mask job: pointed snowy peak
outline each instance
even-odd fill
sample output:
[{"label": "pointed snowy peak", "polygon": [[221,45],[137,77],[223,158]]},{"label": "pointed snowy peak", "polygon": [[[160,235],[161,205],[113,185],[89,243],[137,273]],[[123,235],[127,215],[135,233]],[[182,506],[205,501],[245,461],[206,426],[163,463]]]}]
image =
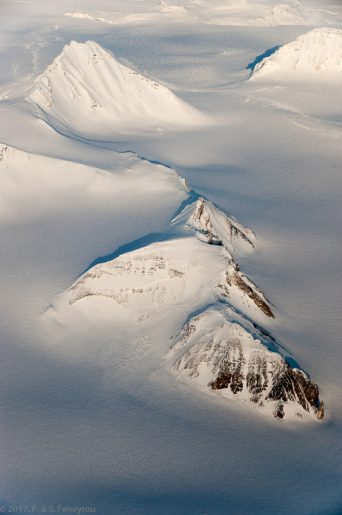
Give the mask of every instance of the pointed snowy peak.
[{"label": "pointed snowy peak", "polygon": [[320,78],[331,74],[342,79],[342,30],[331,28],[319,28],[302,35],[294,41],[283,46],[270,56],[265,58],[255,66],[252,77],[257,78],[269,77],[279,79],[281,78],[292,77],[295,72],[296,78],[307,79],[307,73],[310,73],[309,78],[313,77]]},{"label": "pointed snowy peak", "polygon": [[72,41],[43,73],[37,78],[27,99],[36,107],[38,115],[49,122],[53,127],[64,132],[87,138],[111,139],[113,132],[130,133],[148,129],[165,128],[184,128],[203,124],[206,118],[195,109],[174,95],[167,87],[147,78],[118,62],[112,54],[94,42],[79,43]]},{"label": "pointed snowy peak", "polygon": [[237,250],[244,251],[254,248],[255,240],[255,235],[251,230],[241,224],[231,215],[218,208],[216,205],[200,196],[197,200],[185,208],[172,222],[177,223],[182,222],[195,229],[197,237],[204,242],[211,244],[222,245],[229,251],[233,253]]},{"label": "pointed snowy peak", "polygon": [[324,406],[319,397],[319,389],[302,370],[290,367],[279,353],[270,351],[264,344],[260,335],[248,331],[239,323],[230,319],[226,314],[214,309],[210,309],[193,318],[186,324],[178,337],[169,355],[174,362],[174,371],[191,379],[200,387],[204,387],[221,394],[228,399],[240,399],[253,405],[277,418],[286,418],[301,417],[314,414],[318,419],[324,418]]}]

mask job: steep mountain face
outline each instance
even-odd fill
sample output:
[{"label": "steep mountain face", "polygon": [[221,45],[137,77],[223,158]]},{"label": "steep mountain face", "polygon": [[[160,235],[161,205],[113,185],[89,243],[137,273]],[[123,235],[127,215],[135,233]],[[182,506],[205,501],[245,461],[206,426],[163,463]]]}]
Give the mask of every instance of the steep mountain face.
[{"label": "steep mountain face", "polygon": [[219,286],[220,289],[224,298],[230,299],[230,303],[237,307],[240,311],[248,313],[251,310],[262,313],[270,318],[274,318],[274,314],[268,301],[261,290],[240,271],[237,263],[231,261],[231,265],[222,277]]},{"label": "steep mountain face", "polygon": [[65,133],[70,133],[81,137],[110,139],[113,132],[127,133],[160,128],[180,129],[205,123],[206,117],[177,97],[166,87],[141,75],[118,62],[110,53],[94,42],[79,43],[72,41],[35,82],[26,100],[36,107],[36,114],[44,119],[55,128]]},{"label": "steep mountain face", "polygon": [[278,79],[285,78],[289,75],[298,79],[307,79],[307,73],[310,73],[310,78],[323,78],[332,75],[334,79],[342,77],[342,31],[337,29],[329,28],[319,28],[301,36],[294,41],[282,47],[270,56],[264,59],[256,65],[252,75],[253,79],[269,77],[273,79]]},{"label": "steep mountain face", "polygon": [[[262,324],[269,326],[275,315],[263,292],[241,271],[236,260],[238,254],[254,248],[255,234],[210,202],[190,191],[185,206],[173,220],[165,237],[153,243],[122,254],[114,259],[96,265],[88,270],[70,289],[57,299],[51,315],[58,318],[73,311],[88,319],[95,312],[99,318],[114,321],[116,330],[124,331],[136,327],[137,335],[154,333],[158,328],[157,339],[165,342],[162,353],[166,354],[169,370],[184,378],[193,379],[194,385],[222,395],[229,400],[239,400],[277,418],[297,419],[313,415],[320,419],[324,417],[324,407],[319,398],[319,389],[302,370],[290,366],[285,359],[281,348],[268,332],[262,329]],[[171,338],[173,342],[171,350],[167,343]],[[172,336],[183,326],[178,337]],[[200,315],[191,316],[195,312]]]},{"label": "steep mountain face", "polygon": [[302,417],[302,411],[315,414],[319,419],[324,418],[324,407],[319,398],[318,388],[303,371],[289,366],[280,354],[268,350],[262,340],[262,336],[256,329],[253,334],[244,327],[241,321],[234,320],[231,313],[209,309],[189,321],[182,330],[171,351],[171,355],[176,356],[175,367],[176,372],[194,379],[198,385],[209,388],[214,391],[220,391],[224,396],[231,398],[238,396],[245,400],[249,400],[269,412],[273,412],[274,416],[278,418],[297,416]]},{"label": "steep mountain face", "polygon": [[226,298],[238,309],[244,311],[256,310],[257,314],[261,312],[269,318],[274,318],[272,310],[268,301],[260,289],[241,272],[234,256],[254,250],[256,241],[255,233],[240,223],[230,214],[225,212],[203,197],[199,198],[185,207],[177,217],[173,220],[173,224],[183,224],[195,231],[196,238],[203,242],[224,247],[227,258],[226,270],[221,276],[218,286],[221,295]]},{"label": "steep mountain face", "polygon": [[223,245],[226,249],[232,253],[236,251],[247,251],[254,248],[255,240],[255,236],[253,232],[241,224],[231,215],[222,211],[212,203],[200,196],[193,204],[186,207],[177,217],[173,222],[182,220],[189,226],[195,229],[197,237],[207,243],[219,245]]}]

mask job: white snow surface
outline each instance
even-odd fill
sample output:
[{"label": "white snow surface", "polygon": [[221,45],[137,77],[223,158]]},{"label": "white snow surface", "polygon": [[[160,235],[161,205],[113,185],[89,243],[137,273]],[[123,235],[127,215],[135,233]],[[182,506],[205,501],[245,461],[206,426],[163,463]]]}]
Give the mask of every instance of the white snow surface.
[{"label": "white snow surface", "polygon": [[312,73],[319,78],[324,78],[332,74],[334,79],[338,81],[342,79],[342,30],[331,28],[317,28],[299,37],[294,41],[283,46],[270,56],[265,58],[255,66],[253,73],[253,78],[263,78],[269,76],[274,79],[281,78],[288,73],[295,73],[298,78],[308,81],[312,80]]},{"label": "white snow surface", "polygon": [[306,2],[298,0],[288,0],[277,2],[272,0],[176,0],[175,1],[143,2],[135,6],[134,13],[131,8],[122,9],[122,6],[111,6],[111,10],[107,12],[96,10],[92,7],[91,11],[83,12],[78,11],[65,13],[66,17],[78,20],[89,21],[117,26],[124,25],[158,23],[164,24],[171,23],[195,23],[226,26],[250,26],[263,27],[272,26],[319,25],[323,20],[327,23],[333,23],[335,15],[326,9],[320,9],[314,6],[308,6]]},{"label": "white snow surface", "polygon": [[[283,48],[317,28],[342,29],[342,9],[340,0],[222,1],[86,0],[1,1],[0,66],[0,237],[0,313],[1,509],[26,509],[91,508],[101,515],[228,515],[337,515],[341,513],[342,448],[341,361],[341,286],[342,96],[338,71],[288,71],[274,74],[249,80],[252,68],[277,48]],[[160,119],[137,131],[107,119],[104,124],[86,100],[73,116],[52,114],[41,97],[44,112],[26,101],[33,84],[71,41],[96,42],[114,60],[166,86],[185,102],[221,124],[197,124],[174,130]],[[319,386],[327,414],[323,422],[307,416],[275,420],[270,412],[226,392],[211,391],[204,383],[206,368],[197,379],[171,369],[185,349],[171,350],[185,326],[203,313],[202,341],[192,340],[196,358],[202,353],[206,331],[214,336],[225,319],[224,339],[234,324],[255,349],[270,337],[255,328],[249,317],[275,336],[280,356],[305,370]],[[184,276],[151,275],[143,286],[140,274],[110,277],[111,288],[122,296],[121,288],[152,288],[146,294],[134,293],[122,305],[106,297],[85,297],[69,305],[71,290],[89,271],[109,269],[118,263],[152,251],[187,269]],[[259,315],[250,298],[229,290],[231,309],[215,282],[224,283],[227,261],[231,275],[239,262],[245,280],[258,285],[272,303],[275,319]],[[223,240],[221,233],[227,213],[233,213],[243,231],[249,226],[256,236],[251,247],[242,237],[209,246],[206,218],[191,222],[200,198],[204,197],[217,240]],[[152,297],[159,283],[173,285],[169,290],[181,303],[174,305],[171,297]],[[322,61],[325,47],[316,45],[309,59]],[[104,82],[89,75],[89,84],[101,88]],[[136,322],[135,311],[154,315]],[[195,273],[199,286],[191,279],[192,293],[184,283]],[[67,79],[58,77],[65,87],[65,98],[69,101]],[[329,43],[329,57],[336,57]],[[111,109],[114,100],[105,95]]]},{"label": "white snow surface", "polygon": [[[74,202],[80,208],[102,202],[106,205],[112,202],[113,195],[118,196],[115,207],[118,215],[123,222],[122,231],[129,230],[129,222],[133,214],[140,210],[147,217],[146,202],[155,208],[161,207],[167,220],[179,201],[187,197],[187,187],[184,181],[172,170],[161,165],[153,165],[132,154],[115,154],[110,170],[98,169],[73,162],[25,152],[0,143],[0,169],[1,197],[0,210],[2,222],[6,224],[18,223],[22,220],[33,220],[40,217],[43,212],[59,212],[63,207],[72,210]],[[133,183],[137,191],[132,191]],[[152,217],[156,214],[152,209]],[[146,218],[144,225],[148,227]]]},{"label": "white snow surface", "polygon": [[70,131],[75,135],[91,139],[108,139],[112,133],[145,131],[149,129],[182,128],[205,123],[205,117],[197,111],[178,98],[166,87],[119,63],[110,53],[94,42],[79,43],[72,41],[43,73],[36,80],[27,99],[39,108],[38,114],[44,118],[54,127],[62,131]]},{"label": "white snow surface", "polygon": [[[160,324],[160,318],[168,315],[175,320],[184,318],[184,312],[191,312],[215,298],[215,291],[222,271],[225,267],[225,260],[218,248],[214,253],[212,248],[193,238],[182,238],[154,244],[120,256],[112,261],[97,265],[85,273],[53,306],[53,314],[58,317],[64,314],[59,311],[76,307],[82,310],[87,318],[94,317],[93,313],[100,313],[107,318],[113,317],[119,326],[136,323],[138,330],[141,323],[154,326]],[[210,276],[206,271],[210,262]]]}]

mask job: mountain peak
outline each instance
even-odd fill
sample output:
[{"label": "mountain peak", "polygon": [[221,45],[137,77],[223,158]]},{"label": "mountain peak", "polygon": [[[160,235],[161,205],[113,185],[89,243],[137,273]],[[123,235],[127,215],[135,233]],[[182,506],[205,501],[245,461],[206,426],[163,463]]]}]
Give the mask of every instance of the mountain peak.
[{"label": "mountain peak", "polygon": [[35,81],[27,100],[36,107],[38,115],[59,131],[87,138],[112,139],[112,132],[127,133],[143,129],[174,128],[184,128],[204,123],[205,116],[172,93],[166,86],[144,76],[122,64],[109,52],[93,41],[82,43],[71,41],[39,77]]},{"label": "mountain peak", "polygon": [[198,239],[210,244],[222,245],[227,249],[229,253],[233,254],[237,251],[248,251],[254,248],[255,242],[255,235],[252,230],[237,221],[235,217],[221,209],[213,203],[203,197],[198,197],[194,202],[185,207],[177,217],[173,221],[173,223],[181,222],[196,230],[196,235]]},{"label": "mountain peak", "polygon": [[304,371],[291,367],[279,353],[268,349],[261,335],[255,328],[253,332],[247,330],[240,321],[230,319],[226,314],[217,310],[208,309],[188,322],[177,337],[169,355],[173,362],[175,372],[191,379],[201,387],[206,387],[228,399],[239,398],[245,401],[251,401],[263,410],[272,413],[275,418],[302,418],[304,414],[313,414],[319,419],[324,418],[324,404],[320,401],[318,386],[310,380]]},{"label": "mountain peak", "polygon": [[296,73],[296,77],[307,77],[303,73],[313,73],[317,77],[322,77],[322,75],[342,73],[342,30],[328,27],[314,29],[307,33],[300,36],[295,40],[283,46],[271,55],[258,63],[254,69],[252,76],[256,78],[269,76],[273,78],[282,78],[290,73]]}]

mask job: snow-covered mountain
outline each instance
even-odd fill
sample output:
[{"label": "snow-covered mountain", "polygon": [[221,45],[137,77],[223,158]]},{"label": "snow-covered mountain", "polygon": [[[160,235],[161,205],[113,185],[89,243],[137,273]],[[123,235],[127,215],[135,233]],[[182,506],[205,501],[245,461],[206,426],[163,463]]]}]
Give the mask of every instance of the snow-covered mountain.
[{"label": "snow-covered mountain", "polygon": [[[211,299],[215,300],[215,289],[219,281],[220,275],[225,266],[225,259],[218,248],[212,249],[193,238],[178,238],[168,241],[155,243],[124,254],[111,261],[97,265],[85,273],[67,292],[63,297],[63,305],[66,300],[70,306],[77,304],[91,313],[91,305],[99,302],[112,311],[112,316],[119,320],[141,321],[146,320],[151,324],[156,324],[159,316],[167,310],[172,310],[176,313],[181,305],[180,316],[184,316],[184,310],[192,310]],[[102,298],[112,301],[103,303]],[[207,269],[210,262],[210,270]]]},{"label": "snow-covered mountain", "polygon": [[294,41],[281,47],[268,57],[267,57],[255,66],[252,76],[254,79],[263,78],[280,79],[289,77],[303,80],[311,80],[315,78],[321,79],[332,75],[334,80],[342,78],[342,30],[331,28],[317,28],[299,37]]},{"label": "snow-covered mountain", "polygon": [[298,416],[303,417],[302,411],[314,413],[320,419],[324,417],[324,405],[319,399],[318,388],[303,371],[290,366],[279,353],[267,349],[265,338],[255,327],[245,328],[246,322],[233,313],[225,313],[211,308],[192,318],[185,326],[176,341],[171,352],[176,356],[175,371],[191,378],[201,387],[208,387],[214,391],[220,391],[228,400],[238,396],[246,401],[250,401],[271,412],[278,418]]},{"label": "snow-covered mountain", "polygon": [[[105,515],[195,515],[207,513],[218,515],[336,515],[341,513],[342,452],[341,356],[342,192],[342,104],[341,71],[331,72],[339,47],[326,38],[308,43],[289,58],[291,70],[249,75],[257,62],[316,27],[342,29],[342,2],[338,0],[60,0],[1,1],[0,64],[0,178],[0,301],[1,511],[85,510]],[[167,86],[177,97],[171,102],[161,86]],[[140,75],[135,70],[161,84],[157,89]],[[67,44],[58,62],[46,68]],[[306,58],[312,65],[301,68]]]},{"label": "snow-covered mountain", "polygon": [[[236,258],[239,253],[254,248],[255,234],[229,215],[201,196],[194,200],[195,192],[189,191],[186,205],[172,221],[163,239],[120,254],[113,259],[96,264],[78,279],[73,286],[58,298],[47,312],[48,320],[62,322],[76,316],[86,321],[95,316],[94,323],[112,323],[118,332],[125,331],[125,327],[135,324],[137,334],[148,334],[159,326],[158,336],[153,338],[163,342],[162,348],[170,369],[197,379],[194,383],[207,390],[224,392],[230,401],[234,398],[260,408],[262,412],[271,413],[278,418],[291,418],[295,415],[302,418],[304,414],[314,414],[320,419],[324,417],[324,407],[319,398],[318,386],[300,369],[291,367],[284,359],[281,348],[261,326],[270,322],[274,317],[272,307],[260,289],[240,271]],[[173,335],[182,325],[180,336],[175,339]],[[195,311],[199,314],[183,324]],[[174,340],[171,352],[168,342]]]},{"label": "snow-covered mountain", "polygon": [[59,131],[90,139],[111,139],[115,133],[133,133],[155,129],[165,128],[182,130],[192,126],[199,126],[206,121],[205,116],[178,98],[166,87],[153,80],[147,78],[120,63],[106,50],[94,42],[79,43],[72,41],[53,62],[36,80],[26,100],[36,107],[36,113]]},{"label": "snow-covered mountain", "polygon": [[255,236],[253,232],[238,222],[232,215],[225,213],[212,203],[201,196],[191,204],[185,207],[177,217],[176,216],[172,223],[178,223],[182,221],[187,225],[197,230],[196,234],[198,238],[211,244],[224,245],[233,254],[237,249],[247,251],[254,248],[255,240]]}]

